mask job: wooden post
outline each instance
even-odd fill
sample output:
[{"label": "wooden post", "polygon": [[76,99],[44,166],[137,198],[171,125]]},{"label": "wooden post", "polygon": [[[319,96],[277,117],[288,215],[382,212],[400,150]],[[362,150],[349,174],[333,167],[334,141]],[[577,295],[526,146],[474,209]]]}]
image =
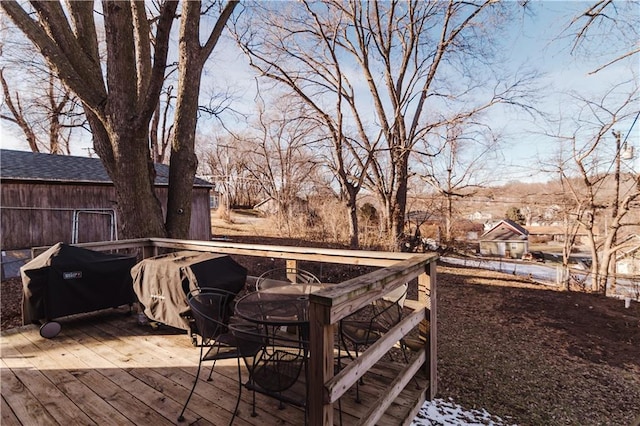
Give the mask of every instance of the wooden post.
[{"label": "wooden post", "polygon": [[429,317],[429,321],[423,321],[419,326],[421,340],[424,342],[427,355],[427,360],[425,363],[425,373],[429,379],[429,399],[435,398],[437,391],[437,295],[436,291],[437,287],[436,262],[432,261],[426,265],[425,272],[418,277],[418,298],[420,303],[424,305],[428,309]]},{"label": "wooden post", "polygon": [[[297,269],[297,260],[287,259],[286,262],[286,266],[287,270],[292,269]],[[297,282],[297,278],[296,274],[292,273],[287,273],[287,279],[291,281],[292,282]]]},{"label": "wooden post", "polygon": [[157,254],[157,247],[155,246],[146,245],[142,247],[142,258],[144,259],[158,255]]},{"label": "wooden post", "polygon": [[333,425],[333,404],[328,401],[324,385],[334,376],[334,363],[333,354],[334,338],[333,327],[330,322],[330,307],[311,301],[310,306],[310,325],[308,394],[307,398],[309,421],[309,426]]}]

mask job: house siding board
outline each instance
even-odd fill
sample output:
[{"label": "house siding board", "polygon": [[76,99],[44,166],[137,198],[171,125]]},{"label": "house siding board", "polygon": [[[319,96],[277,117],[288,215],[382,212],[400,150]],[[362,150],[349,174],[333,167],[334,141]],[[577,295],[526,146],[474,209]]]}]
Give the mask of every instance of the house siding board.
[{"label": "house siding board", "polygon": [[618,261],[616,265],[617,273],[623,275],[635,276],[636,277],[640,276],[640,255],[637,259],[631,258],[626,258]]},{"label": "house siding board", "polygon": [[[192,208],[189,235],[189,239],[204,240],[210,240],[211,236],[211,216],[209,190],[208,188],[194,188],[192,195]],[[155,188],[161,201],[163,213],[166,216],[166,211],[168,195],[168,187]]]},{"label": "house siding board", "polygon": [[640,277],[640,236],[636,235],[630,235],[618,253],[622,253],[617,256],[616,263],[616,273],[623,275],[626,275],[634,277]]},{"label": "house siding board", "polygon": [[[113,210],[115,206],[115,189],[110,185],[31,184],[23,183],[3,183],[1,189],[2,214],[0,215],[1,237],[0,241],[3,250],[23,249],[38,246],[46,246],[61,242],[72,243],[74,210],[93,210],[98,209]],[[189,235],[189,239],[209,240],[210,236],[209,195],[207,189],[200,188],[193,191],[192,217]],[[102,241],[111,239],[110,219],[104,215],[87,213],[79,215],[78,232],[78,242]],[[167,188],[156,188],[162,204],[163,212],[166,212]]]},{"label": "house siding board", "polygon": [[503,220],[480,237],[479,248],[480,254],[488,256],[504,256],[512,258],[520,258],[528,249],[527,231],[525,229],[511,221]]},{"label": "house siding board", "polygon": [[[479,246],[480,254],[487,256],[504,256],[514,258],[520,258],[524,253],[528,251],[528,243],[525,241],[481,241]],[[503,248],[501,250],[501,244]]]},{"label": "house siding board", "polygon": [[480,244],[480,252],[482,255],[489,256],[498,256],[499,254],[499,248],[498,243],[490,241],[481,241]]},{"label": "house siding board", "polygon": [[[1,239],[2,246],[4,250],[18,249],[55,244],[57,242],[71,242],[73,226],[73,209],[113,209],[114,205],[115,191],[112,186],[75,185],[17,182],[3,182],[1,190],[2,196],[2,214],[0,218],[2,234]],[[79,230],[79,242],[110,240],[110,233],[105,218],[100,215],[82,215]]]}]

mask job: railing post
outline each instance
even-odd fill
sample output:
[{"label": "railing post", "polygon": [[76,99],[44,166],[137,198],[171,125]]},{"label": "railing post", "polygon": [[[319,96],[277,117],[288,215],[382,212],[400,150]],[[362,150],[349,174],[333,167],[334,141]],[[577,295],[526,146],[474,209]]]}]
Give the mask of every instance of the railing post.
[{"label": "railing post", "polygon": [[[286,265],[285,265],[287,270],[292,269],[297,269],[297,260],[293,259],[287,259],[286,261]],[[287,279],[288,279],[293,282],[297,282],[297,277],[295,273],[287,273]]]},{"label": "railing post", "polygon": [[144,245],[142,248],[142,258],[144,259],[152,257],[157,255],[157,247],[150,245]]},{"label": "railing post", "polygon": [[418,276],[418,299],[421,304],[425,305],[429,313],[429,320],[421,323],[419,327],[420,333],[420,339],[424,342],[427,355],[427,360],[425,363],[425,373],[429,379],[429,399],[435,398],[437,391],[437,282],[436,263],[434,260],[425,265],[425,273]]},{"label": "railing post", "polygon": [[327,403],[328,397],[325,390],[325,384],[334,376],[334,363],[333,354],[334,338],[333,327],[330,322],[330,307],[311,301],[309,314],[310,324],[308,393],[307,398],[309,421],[310,426],[333,425],[333,404]]}]

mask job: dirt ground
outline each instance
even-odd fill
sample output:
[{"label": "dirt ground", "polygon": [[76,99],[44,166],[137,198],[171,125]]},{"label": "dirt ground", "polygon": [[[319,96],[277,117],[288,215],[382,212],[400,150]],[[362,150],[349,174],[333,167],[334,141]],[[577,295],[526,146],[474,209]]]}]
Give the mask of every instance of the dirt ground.
[{"label": "dirt ground", "polygon": [[[640,303],[634,302],[626,310],[622,301],[591,294],[558,292],[520,277],[482,270],[443,265],[438,266],[437,308],[438,312],[438,397],[452,400],[466,408],[485,409],[510,424],[529,425],[633,425],[640,421]],[[21,282],[18,278],[1,282],[1,314],[2,330],[20,325]],[[328,282],[337,282],[366,271],[363,267],[325,266],[321,269],[311,270]],[[251,261],[238,258],[254,274],[271,267],[276,260]],[[299,245],[303,243],[260,238],[259,242]],[[257,238],[233,238],[240,242],[258,242]],[[415,296],[415,289],[410,289],[409,297]]]}]

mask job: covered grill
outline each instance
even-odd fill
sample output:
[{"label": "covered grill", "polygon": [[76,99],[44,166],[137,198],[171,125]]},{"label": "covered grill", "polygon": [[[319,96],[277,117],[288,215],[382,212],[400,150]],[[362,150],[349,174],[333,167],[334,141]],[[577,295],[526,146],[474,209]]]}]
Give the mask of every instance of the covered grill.
[{"label": "covered grill", "polygon": [[180,251],[144,259],[132,269],[133,287],[139,301],[144,307],[144,313],[151,320],[177,328],[193,332],[189,314],[190,310],[187,301],[187,294],[192,290],[199,288],[220,288],[236,294],[245,287],[247,270],[227,255],[186,251]]},{"label": "covered grill", "polygon": [[[134,303],[136,301],[132,286],[131,269],[136,264],[136,256],[104,253],[60,243],[53,246],[20,268],[23,285],[23,323],[36,323],[43,319],[49,322],[53,319],[75,314],[95,311]],[[52,321],[53,327],[42,327],[41,334],[46,337],[54,337],[60,329],[60,325]]]}]

